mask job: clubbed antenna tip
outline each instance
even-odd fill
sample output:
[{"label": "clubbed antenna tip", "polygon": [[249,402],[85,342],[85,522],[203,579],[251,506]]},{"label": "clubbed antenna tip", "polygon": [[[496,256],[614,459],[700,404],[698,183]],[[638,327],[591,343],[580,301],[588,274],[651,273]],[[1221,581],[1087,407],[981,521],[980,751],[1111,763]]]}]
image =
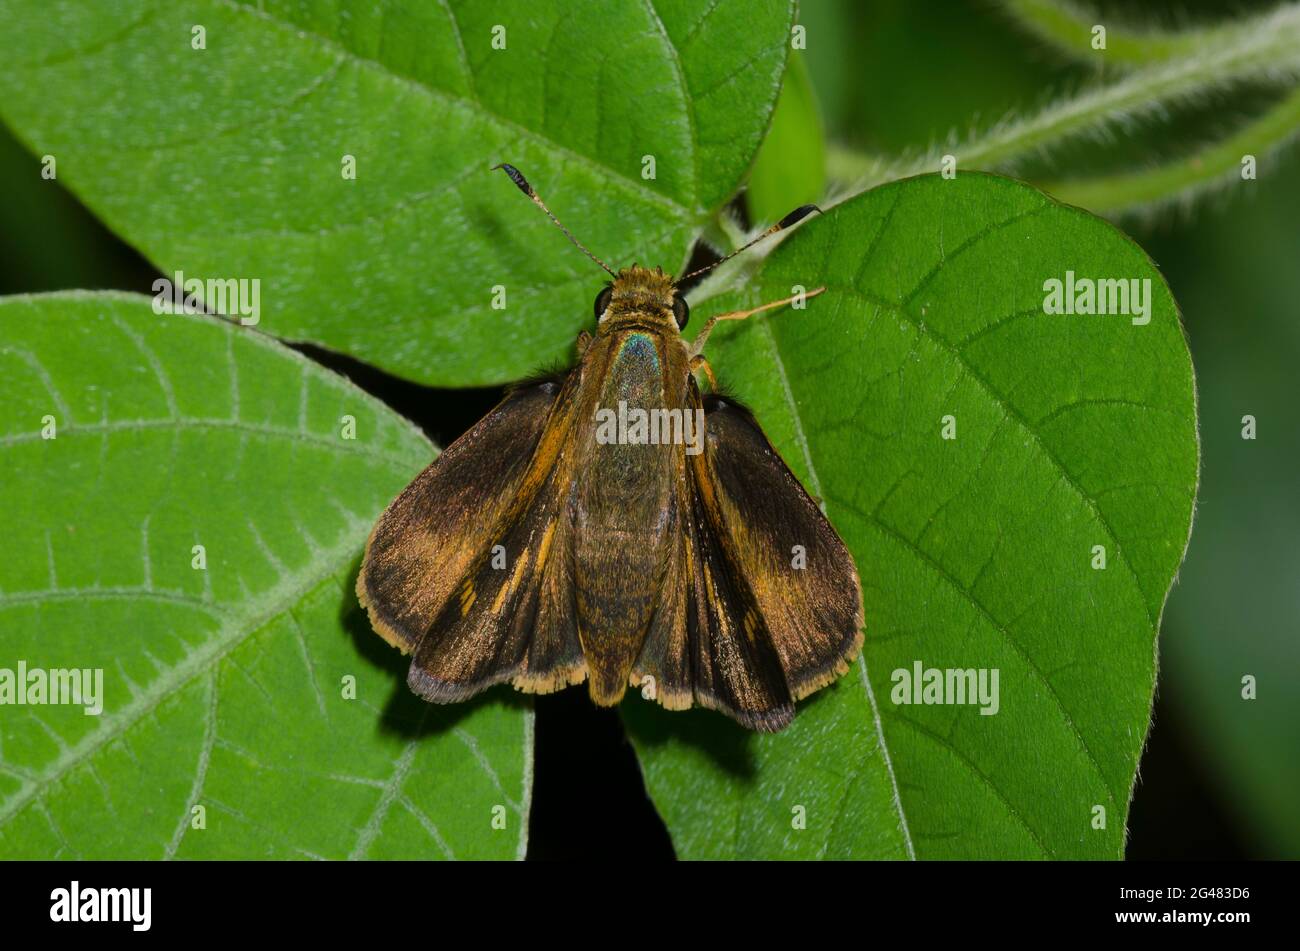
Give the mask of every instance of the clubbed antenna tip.
[{"label": "clubbed antenna tip", "polygon": [[504,170],[507,175],[522,192],[531,198],[536,197],[531,186],[521,172],[513,166],[507,163],[501,163],[493,166],[491,170]]},{"label": "clubbed antenna tip", "polygon": [[741,247],[712,263],[689,273],[676,280],[678,284],[688,279],[713,269],[753,246],[764,239],[795,225],[814,212],[821,214],[821,210],[816,204],[806,204],[790,212],[778,222]]},{"label": "clubbed antenna tip", "polygon": [[529,183],[522,173],[515,167],[507,163],[499,163],[490,170],[502,170],[520,190],[542,209],[550,219],[565,235],[580,250],[612,276],[618,276],[605,263],[586,248],[559,220],[549,209]]}]

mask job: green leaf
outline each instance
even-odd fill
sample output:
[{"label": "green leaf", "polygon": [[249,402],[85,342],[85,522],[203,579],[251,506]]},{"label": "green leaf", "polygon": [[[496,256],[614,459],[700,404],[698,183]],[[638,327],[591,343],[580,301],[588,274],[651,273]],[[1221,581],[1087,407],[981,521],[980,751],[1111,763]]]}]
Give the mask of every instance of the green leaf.
[{"label": "green leaf", "polygon": [[[169,276],[260,279],[264,330],[285,339],[316,341],[412,379],[447,386],[505,382],[568,354],[578,330],[589,318],[599,272],[490,165],[506,160],[519,166],[558,216],[596,253],[616,265],[639,260],[678,266],[710,215],[729,198],[757,150],[778,93],[794,13],[791,0],[647,0],[617,4],[552,0],[387,4],[342,0],[332,3],[121,0],[112,18],[77,0],[0,0],[1,116],[35,154],[56,157],[58,179]],[[496,285],[506,287],[505,310],[492,309]],[[356,179],[344,178],[344,156],[355,158]]]},{"label": "green leaf", "polygon": [[[372,633],[352,593],[360,552],[377,513],[431,457],[431,446],[414,428],[345,381],[263,336],[211,318],[153,315],[148,299],[131,295],[70,293],[0,300],[0,469],[5,473],[6,557],[0,561],[0,667],[102,669],[102,713],[88,716],[80,705],[6,706],[0,721],[0,853],[8,857],[513,857],[523,852],[530,789],[532,713],[511,702],[436,709],[419,702],[404,685],[402,658]],[[203,806],[205,829],[191,827],[194,806]],[[344,438],[345,416],[355,419],[355,440]],[[195,568],[196,545],[202,545],[206,567]],[[493,828],[494,805],[506,829]]]},{"label": "green leaf", "polygon": [[750,219],[757,226],[777,221],[794,208],[821,200],[824,194],[826,179],[826,152],[823,129],[814,89],[801,55],[792,55],[768,134],[760,150],[748,183],[746,198]]},{"label": "green leaf", "polygon": [[[777,736],[746,735],[715,717],[658,715],[643,702],[626,705],[649,788],[683,857],[1115,858],[1122,855],[1128,803],[1148,725],[1155,679],[1155,641],[1164,600],[1186,546],[1197,481],[1198,449],[1192,368],[1175,303],[1154,265],[1136,245],[1107,223],[1010,180],[963,172],[953,181],[925,176],[868,192],[803,225],[770,258],[747,294],[710,302],[710,310],[789,295],[793,286],[829,288],[801,311],[790,309],[728,326],[711,340],[708,354],[723,383],[749,403],[786,460],[823,505],[857,559],[867,615],[864,659],[828,690],[802,705],[792,727]],[[1135,326],[1129,317],[1045,315],[1044,281],[1078,277],[1150,279],[1151,322]],[[911,671],[918,660],[925,668],[998,669],[1000,709],[987,717],[972,705],[896,704],[894,671]],[[956,439],[942,439],[943,417],[955,417]],[[1105,569],[1093,569],[1094,546],[1105,546]],[[1105,829],[1094,828],[1097,806],[1105,809]]]}]

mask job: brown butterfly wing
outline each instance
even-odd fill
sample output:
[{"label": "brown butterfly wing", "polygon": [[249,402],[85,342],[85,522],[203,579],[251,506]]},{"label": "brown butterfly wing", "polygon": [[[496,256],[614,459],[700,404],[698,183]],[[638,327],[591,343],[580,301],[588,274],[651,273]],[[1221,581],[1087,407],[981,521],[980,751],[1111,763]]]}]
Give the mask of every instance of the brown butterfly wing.
[{"label": "brown butterfly wing", "polygon": [[[706,402],[706,450],[702,455],[686,458],[680,477],[673,529],[679,531],[676,552],[664,576],[659,606],[633,673],[633,684],[653,676],[656,699],[668,709],[685,709],[694,703],[723,712],[747,727],[767,731],[780,730],[794,718],[794,703],[844,673],[861,646],[862,609],[859,583],[852,559],[825,517],[781,459],[748,412],[733,403],[711,397]],[[804,546],[804,567],[796,568],[795,545]],[[692,385],[692,403],[701,404]]]},{"label": "brown butterfly wing", "polygon": [[453,597],[457,587],[490,550],[486,538],[500,534],[496,527],[514,514],[535,495],[538,487],[525,485],[562,388],[557,383],[547,382],[516,388],[470,430],[450,446],[405,489],[383,514],[370,535],[356,589],[376,631],[404,652],[413,651]]},{"label": "brown butterfly wing", "polygon": [[630,680],[644,691],[646,678],[653,678],[653,698],[669,709],[687,709],[694,703],[726,714],[751,730],[776,731],[789,724],[794,715],[793,701],[779,660],[756,600],[744,577],[737,573],[717,535],[702,500],[684,475],[685,486],[680,494],[677,545],[659,592],[659,604]]},{"label": "brown butterfly wing", "polygon": [[792,695],[760,606],[747,579],[737,569],[734,558],[720,542],[713,520],[707,512],[709,502],[697,497],[697,512],[703,515],[695,531],[695,544],[692,554],[694,580],[686,617],[694,668],[694,696],[700,705],[726,714],[748,728],[773,733],[790,724],[795,713]]},{"label": "brown butterfly wing", "polygon": [[[776,731],[788,724],[794,716],[793,698],[778,653],[741,554],[732,545],[710,463],[712,446],[703,455],[689,456],[678,446],[673,512],[668,528],[676,541],[659,590],[659,604],[631,677],[633,684],[644,687],[645,678],[653,678],[653,698],[669,709],[685,709],[695,703],[724,713],[752,730]],[[691,410],[702,408],[699,394],[692,381],[687,402]]]},{"label": "brown butterfly wing", "polygon": [[794,699],[804,698],[842,675],[861,650],[863,615],[860,581],[851,555],[823,513],[782,460],[752,416],[736,403],[710,396],[706,401],[707,450],[697,483],[710,524],[730,557],[729,567],[746,582],[756,600]]},{"label": "brown butterfly wing", "polygon": [[[414,481],[382,516],[369,542],[357,590],[377,630],[403,651],[416,651],[407,681],[418,694],[437,703],[459,701],[506,680],[523,691],[544,692],[582,681],[589,674],[577,630],[572,504],[576,457],[572,437],[577,373],[562,386],[543,384],[518,388]],[[852,561],[839,538],[746,411],[711,397],[706,408],[707,452],[692,458],[678,446],[666,530],[671,540],[655,612],[630,678],[633,685],[654,676],[658,700],[672,710],[699,704],[725,713],[751,729],[778,730],[793,719],[793,702],[842,674],[861,646],[861,595]],[[794,545],[805,547],[807,567],[793,567]],[[701,407],[700,395],[691,382],[687,407]]]},{"label": "brown butterfly wing", "polygon": [[700,583],[696,573],[693,502],[687,475],[683,464],[677,474],[677,484],[667,529],[674,541],[658,594],[658,604],[630,676],[631,686],[653,690],[647,696],[670,710],[688,710],[695,702],[695,671],[697,664],[693,646],[698,642],[699,615],[691,616],[696,609],[694,593]]},{"label": "brown butterfly wing", "polygon": [[570,520],[562,515],[569,475],[562,466],[554,468],[534,496],[520,499],[518,507],[499,522],[482,557],[473,564],[416,649],[408,675],[409,687],[427,700],[441,703],[462,701],[495,684],[507,682],[526,692],[544,693],[584,680],[588,671],[578,639],[571,566],[572,548]]}]

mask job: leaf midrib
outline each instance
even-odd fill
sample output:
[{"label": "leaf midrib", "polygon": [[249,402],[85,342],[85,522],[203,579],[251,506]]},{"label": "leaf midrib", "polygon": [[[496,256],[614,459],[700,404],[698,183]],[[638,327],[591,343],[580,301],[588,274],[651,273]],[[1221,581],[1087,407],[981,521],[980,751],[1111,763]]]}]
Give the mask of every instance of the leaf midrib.
[{"label": "leaf midrib", "polygon": [[653,0],[642,0],[646,11],[662,40],[682,93],[690,145],[692,199],[697,208],[699,207],[700,181],[699,148],[699,138],[694,103],[682,60],[680,51],[673,43],[666,26]]},{"label": "leaf midrib", "polygon": [[857,297],[865,302],[884,308],[906,320],[919,334],[939,347],[957,363],[968,378],[978,385],[995,407],[1032,439],[1042,457],[1053,466],[1062,480],[1077,496],[1105,533],[1115,550],[1119,563],[1123,565],[1132,581],[1153,639],[1156,631],[1155,621],[1140,578],[1119,541],[1119,537],[1102,511],[1096,499],[1082,487],[1061,459],[1046,444],[1029,419],[1007,401],[988,380],[969,363],[964,354],[946,340],[936,334],[901,303],[877,296],[852,285],[827,282],[827,288]]},{"label": "leaf midrib", "polygon": [[[229,418],[193,417],[157,417],[90,423],[80,423],[70,420],[62,424],[59,433],[60,437],[72,435],[110,435],[117,432],[138,432],[157,429],[172,432],[191,429],[210,430],[227,429],[236,432],[295,442],[349,455],[357,455],[395,465],[404,465],[410,462],[410,457],[348,444],[309,432]],[[0,447],[4,447],[44,441],[39,433],[20,432],[0,435]]]},{"label": "leaf midrib", "polygon": [[[794,425],[796,440],[802,452],[808,472],[808,481],[816,496],[822,500],[819,504],[825,514],[825,502],[801,415],[794,397],[780,347],[766,315],[759,315],[759,324],[778,372],[784,399]],[[897,815],[899,827],[909,858],[916,860],[916,852],[902,803],[898,784],[879,713],[869,680],[864,647],[859,654],[857,660],[864,686],[864,692],[872,712],[872,728],[875,732],[890,783],[894,809]]]},{"label": "leaf midrib", "polygon": [[[338,541],[314,553],[306,570],[285,573],[271,588],[231,609],[218,602],[186,598],[182,592],[142,589],[138,593],[141,598],[164,599],[204,613],[220,622],[204,642],[135,695],[122,710],[104,715],[98,728],[64,749],[48,765],[25,778],[19,789],[0,803],[0,827],[9,821],[28,803],[41,797],[48,787],[125,732],[201,674],[212,669],[235,648],[283,614],[330,577],[337,577],[364,543],[371,526],[339,508],[349,521]],[[3,307],[32,308],[46,301],[150,305],[148,296],[121,292],[64,291],[45,294],[14,295],[3,299]],[[255,346],[275,351],[291,363],[316,368],[327,382],[347,386],[341,379],[300,354],[281,347],[260,333],[240,330],[209,316],[178,314],[169,319],[193,322],[227,334],[229,340],[242,331]],[[203,426],[210,421],[179,417],[127,421],[118,429],[138,429],[146,422],[150,428],[172,429]],[[71,422],[71,411],[38,360],[35,365],[55,402],[69,418],[64,432],[111,427],[112,422],[79,425]],[[68,590],[55,587],[43,592],[17,592],[0,597],[0,604],[21,602],[38,603],[43,599],[68,597]],[[266,429],[265,434],[279,438],[316,441],[309,432]],[[258,424],[246,424],[237,418],[212,421],[215,425],[264,431]],[[132,597],[133,591],[91,588],[92,596]],[[0,446],[26,441],[21,433],[0,437]],[[166,396],[169,384],[154,368],[157,381]],[[354,448],[329,442],[330,449],[348,451]],[[412,425],[403,421],[412,433],[424,438]],[[118,332],[130,335],[119,322]],[[18,348],[5,348],[23,354]]]},{"label": "leaf midrib", "polygon": [[64,750],[44,768],[32,774],[19,789],[0,803],[0,826],[4,825],[32,800],[39,799],[50,786],[150,714],[164,701],[207,672],[248,639],[287,612],[306,595],[331,578],[337,578],[364,542],[369,527],[359,524],[346,529],[341,538],[313,559],[314,570],[292,572],[283,576],[268,590],[246,602],[246,610],[225,610],[221,624],[203,642],[153,680],[118,711],[106,714],[98,728]]}]

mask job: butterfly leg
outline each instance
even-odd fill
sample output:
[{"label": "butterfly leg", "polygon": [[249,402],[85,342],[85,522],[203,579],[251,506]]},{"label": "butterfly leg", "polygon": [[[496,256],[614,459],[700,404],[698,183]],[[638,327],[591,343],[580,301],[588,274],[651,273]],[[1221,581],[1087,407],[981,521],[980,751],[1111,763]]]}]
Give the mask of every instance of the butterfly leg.
[{"label": "butterfly leg", "polygon": [[715,315],[708,320],[697,336],[690,352],[692,359],[700,355],[710,333],[717,322],[724,320],[742,320],[759,313],[787,305],[798,300],[818,295],[825,291],[826,287],[820,287],[813,290],[762,305],[748,310],[736,311]]},{"label": "butterfly leg", "polygon": [[706,358],[702,354],[697,354],[691,357],[689,367],[692,374],[696,373],[702,370],[707,378],[709,385],[711,391],[716,392],[718,388],[716,378],[712,369]]}]

